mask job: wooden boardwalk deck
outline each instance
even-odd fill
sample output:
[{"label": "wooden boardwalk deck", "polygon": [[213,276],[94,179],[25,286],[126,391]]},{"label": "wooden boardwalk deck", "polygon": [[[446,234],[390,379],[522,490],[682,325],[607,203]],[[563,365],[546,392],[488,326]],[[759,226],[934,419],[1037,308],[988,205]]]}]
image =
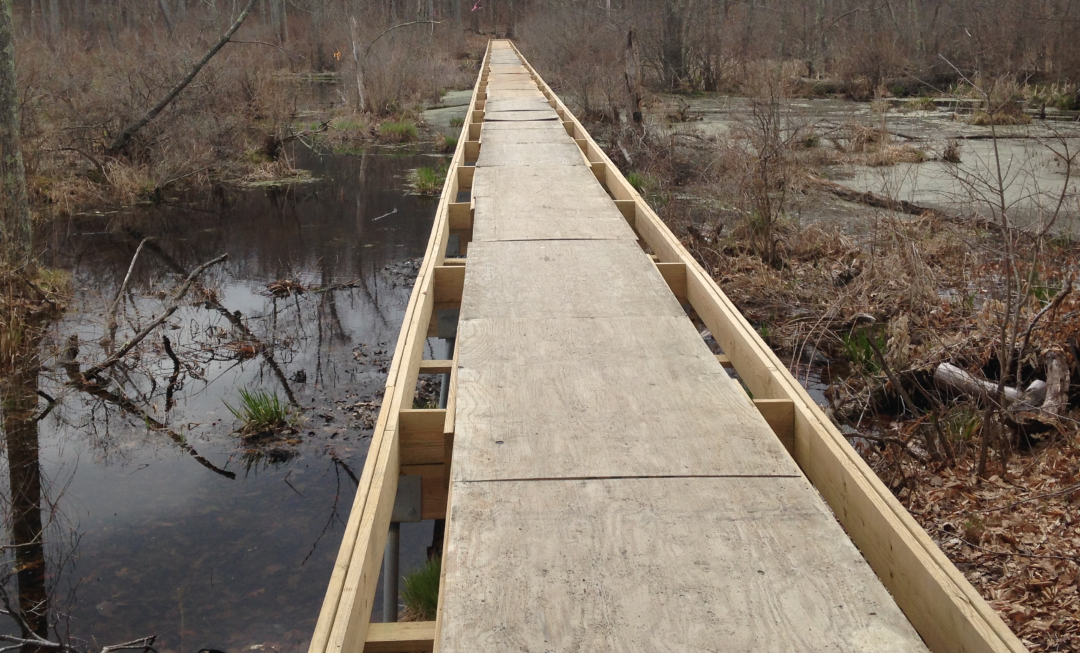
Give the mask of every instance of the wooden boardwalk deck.
[{"label": "wooden boardwalk deck", "polygon": [[[750,328],[508,41],[492,41],[390,371],[380,419],[310,653],[435,650],[450,653],[481,651],[1024,651],[1022,645],[869,470]],[[421,476],[424,518],[446,516],[443,576],[436,624],[368,624],[388,525],[400,476]],[[452,378],[446,410],[411,410],[418,374],[449,372]],[[455,314],[456,355],[452,361],[421,361],[427,337],[443,335]],[[686,315],[689,307],[702,317],[726,353],[714,356]],[[724,368],[733,365],[755,399]]]},{"label": "wooden boardwalk deck", "polygon": [[[703,341],[658,270],[539,90],[536,99],[503,96],[508,86],[516,97],[532,81],[513,48],[494,44],[480,151],[473,180],[474,222],[458,328],[457,409],[438,650],[443,652],[502,651],[920,651],[923,643],[738,383],[730,378]],[[494,120],[529,129],[492,128]]]}]

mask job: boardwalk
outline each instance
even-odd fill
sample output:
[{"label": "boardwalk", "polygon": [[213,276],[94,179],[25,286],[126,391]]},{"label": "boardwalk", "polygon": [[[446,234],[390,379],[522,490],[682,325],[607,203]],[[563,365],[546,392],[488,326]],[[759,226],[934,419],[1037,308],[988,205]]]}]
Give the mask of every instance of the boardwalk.
[{"label": "boardwalk", "polygon": [[[633,191],[508,42],[494,41],[482,77],[390,374],[383,410],[311,652],[433,650],[451,653],[482,651],[1022,651],[1022,646],[882,486]],[[421,477],[424,517],[447,517],[438,623],[367,625],[399,477]],[[411,397],[420,373],[450,373],[446,410],[412,410]],[[454,360],[420,362],[427,336],[457,336]],[[698,313],[724,348],[724,356],[712,353],[687,314]],[[755,398],[724,367],[734,365]]]},{"label": "boardwalk", "polygon": [[475,215],[458,330],[457,414],[439,651],[754,651],[769,650],[924,651],[919,638],[737,382],[733,381],[709,350],[630,228],[512,49],[499,43],[492,50],[485,116],[473,185]]}]

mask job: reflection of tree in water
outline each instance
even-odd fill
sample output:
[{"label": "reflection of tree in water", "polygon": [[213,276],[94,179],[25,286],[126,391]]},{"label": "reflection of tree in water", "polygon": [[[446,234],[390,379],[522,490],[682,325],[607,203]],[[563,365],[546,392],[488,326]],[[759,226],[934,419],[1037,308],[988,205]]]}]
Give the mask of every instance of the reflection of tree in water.
[{"label": "reflection of tree in water", "polygon": [[[38,368],[27,365],[15,371],[0,383],[0,406],[3,412],[3,428],[9,479],[8,513],[10,544],[5,551],[4,585],[14,570],[18,591],[17,605],[5,605],[19,629],[21,637],[27,638],[34,634],[44,638],[48,636],[48,595],[45,582],[44,530],[41,509],[42,487],[39,460],[38,429]],[[23,647],[28,653],[39,647]]]}]

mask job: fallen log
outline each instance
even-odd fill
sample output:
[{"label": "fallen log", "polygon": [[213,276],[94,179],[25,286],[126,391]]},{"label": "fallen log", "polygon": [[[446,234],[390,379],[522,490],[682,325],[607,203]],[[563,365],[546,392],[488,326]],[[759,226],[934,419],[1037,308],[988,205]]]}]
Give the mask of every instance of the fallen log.
[{"label": "fallen log", "polygon": [[[934,382],[939,388],[968,396],[974,399],[984,401],[995,397],[998,392],[998,384],[978,378],[962,369],[949,363],[942,363],[934,370]],[[1013,387],[1005,386],[1003,390],[1003,399],[1007,405],[1025,399],[1025,393]]]}]

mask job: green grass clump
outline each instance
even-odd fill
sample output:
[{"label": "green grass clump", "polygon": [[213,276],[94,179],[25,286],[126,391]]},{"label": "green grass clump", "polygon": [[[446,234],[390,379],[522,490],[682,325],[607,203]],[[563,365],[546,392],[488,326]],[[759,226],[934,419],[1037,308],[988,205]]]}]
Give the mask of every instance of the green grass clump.
[{"label": "green grass clump", "polygon": [[626,179],[639,193],[643,192],[647,182],[646,176],[641,173],[635,172],[631,172],[627,174]]},{"label": "green grass clump", "polygon": [[410,122],[383,122],[379,128],[379,134],[385,140],[392,142],[409,142],[417,140],[419,134],[416,125]]},{"label": "green grass clump", "polygon": [[438,556],[428,560],[422,568],[405,576],[401,594],[406,610],[411,618],[416,621],[434,621],[437,612],[441,569],[441,560]]},{"label": "green grass clump", "polygon": [[412,180],[417,192],[426,195],[435,195],[439,193],[446,179],[446,170],[444,166],[433,167],[423,166],[415,170],[412,174]]},{"label": "green grass clump", "polygon": [[937,107],[933,100],[928,97],[910,98],[902,107],[902,111],[935,111]]},{"label": "green grass clump", "polygon": [[443,139],[443,143],[442,148],[444,152],[451,152],[455,150],[457,146],[458,142],[458,138],[453,136],[445,136]]},{"label": "green grass clump", "polygon": [[239,408],[235,408],[228,403],[223,401],[230,412],[243,423],[240,432],[247,436],[253,436],[271,433],[290,427],[290,416],[286,407],[280,400],[276,393],[272,394],[264,391],[251,392],[246,389],[240,389],[241,402]]},{"label": "green grass clump", "polygon": [[879,372],[881,368],[876,358],[873,345],[877,345],[877,349],[884,350],[886,344],[883,336],[870,329],[861,329],[852,333],[841,335],[841,341],[846,359],[853,365],[858,367],[871,374]]},{"label": "green grass clump", "polygon": [[464,117],[452,117],[450,120],[450,126],[458,128],[462,127],[464,124]]}]

